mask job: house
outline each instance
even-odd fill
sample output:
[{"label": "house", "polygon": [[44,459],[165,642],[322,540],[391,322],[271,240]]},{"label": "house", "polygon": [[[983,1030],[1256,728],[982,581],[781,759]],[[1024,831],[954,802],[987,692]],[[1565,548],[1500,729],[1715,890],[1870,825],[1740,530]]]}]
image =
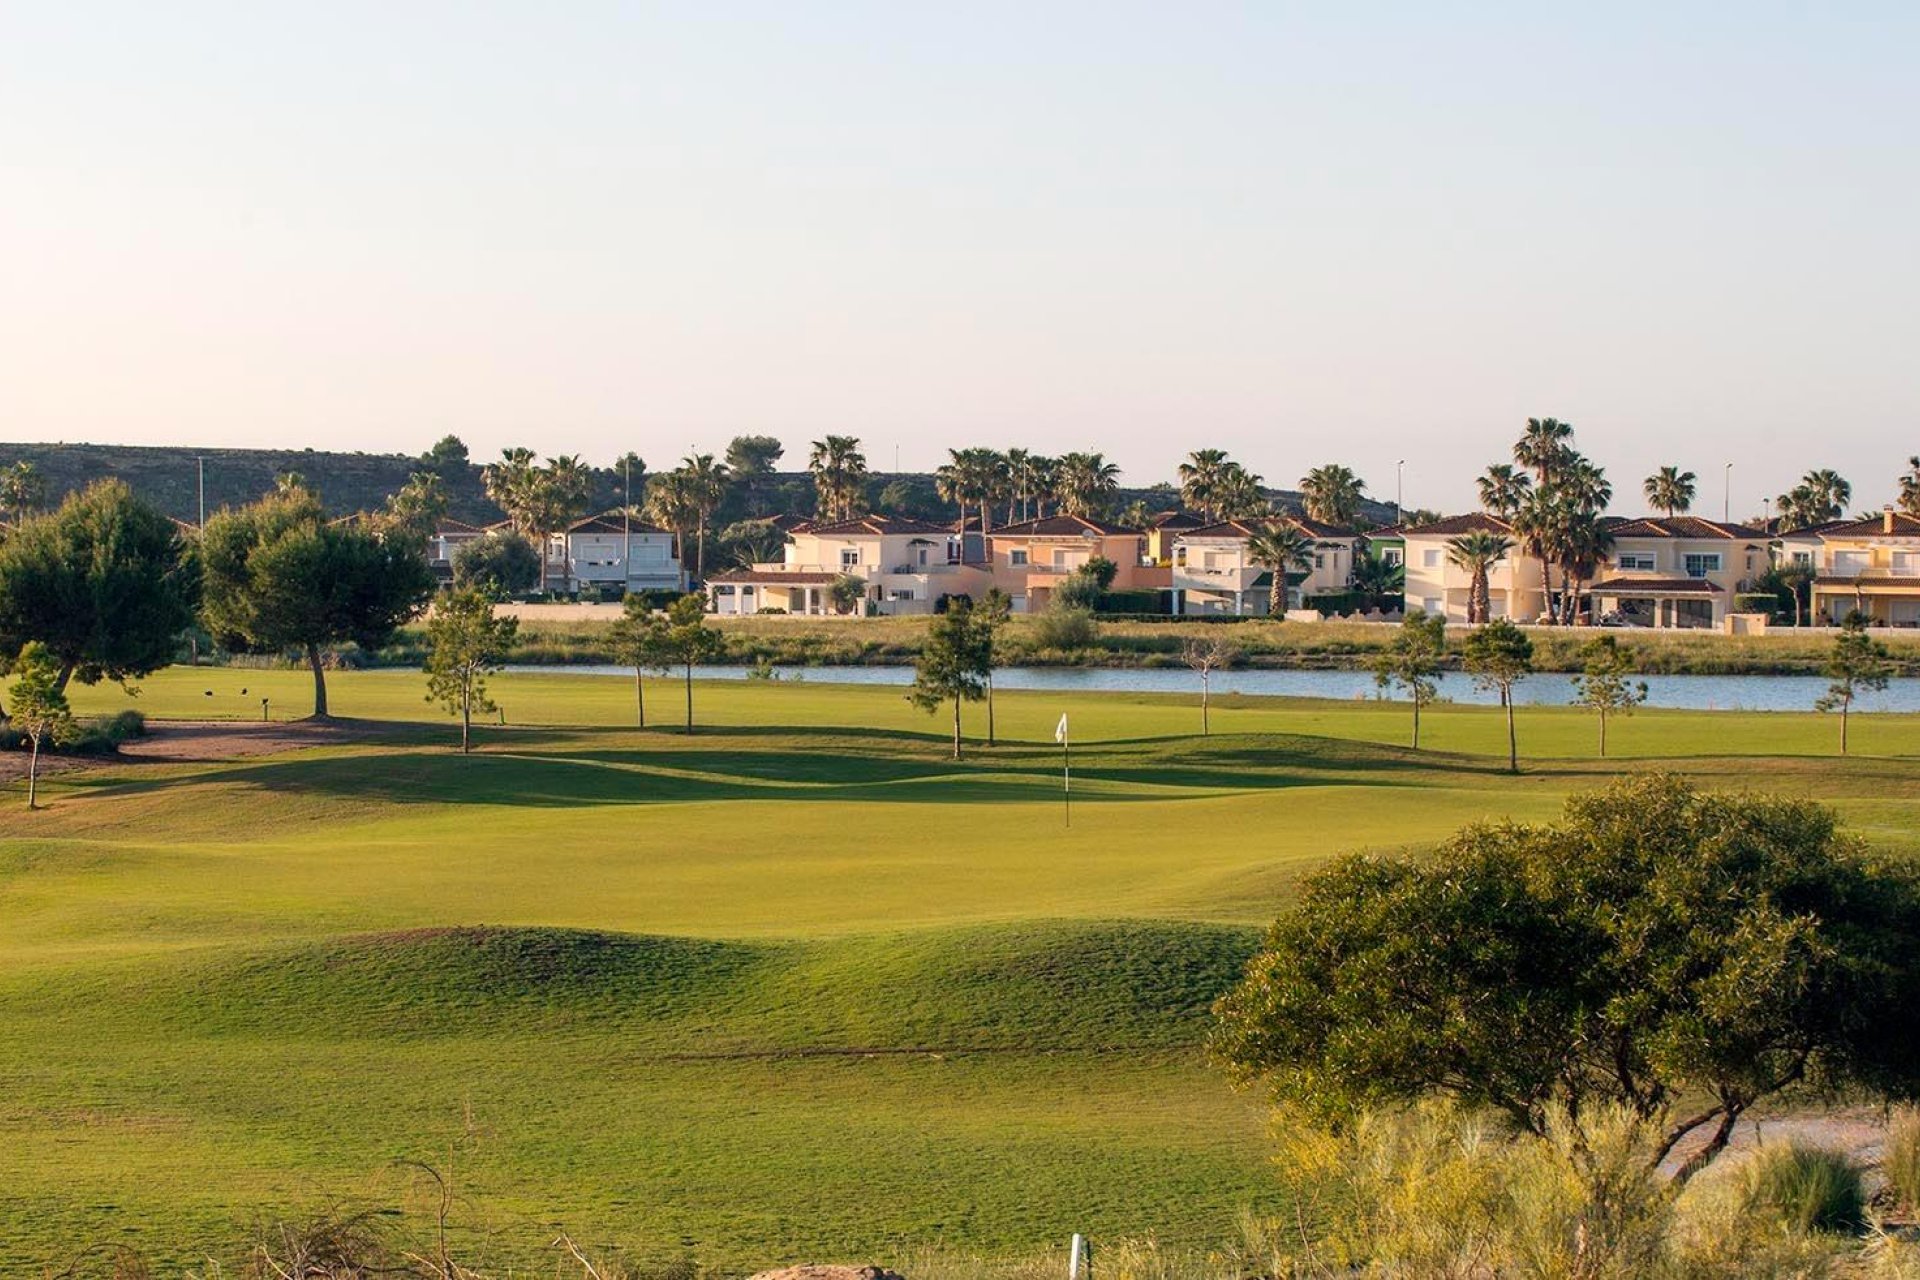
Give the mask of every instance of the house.
[{"label": "house", "polygon": [[1157,564],[1171,566],[1174,558],[1174,545],[1180,535],[1213,523],[1211,519],[1183,510],[1154,513],[1144,529],[1146,540],[1146,558]]},{"label": "house", "polygon": [[617,510],[585,518],[550,538],[547,559],[548,584],[570,582],[576,589],[657,590],[686,591],[688,582],[676,549],[676,536],[671,532]]},{"label": "house", "polygon": [[796,526],[789,534],[782,561],[711,574],[707,585],[711,610],[723,614],[751,614],[770,611],[816,615],[843,612],[835,600],[835,586],[845,578],[857,583],[867,612],[884,615],[932,613],[943,595],[983,596],[991,581],[983,565],[962,563],[964,531],[956,527],[893,516],[867,516],[849,520]]},{"label": "house", "polygon": [[461,548],[492,532],[510,528],[510,522],[501,521],[491,525],[481,526],[449,518],[444,518],[438,522],[428,540],[427,555],[429,563],[437,577],[444,582],[452,580],[452,560]]},{"label": "house", "polygon": [[1453,539],[1472,533],[1490,533],[1510,540],[1513,548],[1493,566],[1488,576],[1490,616],[1531,623],[1547,610],[1541,561],[1523,553],[1511,524],[1492,515],[1476,512],[1400,529],[1405,577],[1404,596],[1406,610],[1442,615],[1451,623],[1467,623],[1472,574],[1451,563],[1448,552]]},{"label": "house", "polygon": [[1396,524],[1368,530],[1361,536],[1367,553],[1379,557],[1388,565],[1401,566],[1405,564],[1406,552],[1404,526]]},{"label": "house", "polygon": [[1045,608],[1056,585],[1096,557],[1111,561],[1118,569],[1110,589],[1117,591],[1165,589],[1170,575],[1146,560],[1147,538],[1141,531],[1087,517],[1060,514],[1001,526],[988,535],[992,584],[1011,596],[1015,612],[1036,612]]},{"label": "house", "polygon": [[1355,531],[1295,515],[1229,520],[1189,530],[1176,537],[1171,572],[1174,612],[1185,615],[1218,614],[1264,614],[1270,610],[1272,570],[1249,557],[1250,540],[1279,525],[1297,529],[1313,541],[1311,568],[1288,570],[1288,608],[1297,608],[1306,597],[1345,590],[1350,581],[1359,540]]},{"label": "house", "polygon": [[1831,522],[1781,535],[1779,544],[1781,562],[1801,565],[1813,571],[1810,612],[1816,623],[1838,624],[1856,610],[1879,624],[1900,627],[1920,627],[1920,519],[1888,506],[1875,518]]},{"label": "house", "polygon": [[1688,516],[1665,518],[1605,518],[1601,526],[1613,540],[1609,558],[1589,588],[1591,617],[1656,628],[1720,628],[1743,587],[1768,568],[1771,560],[1766,534],[1751,527]]}]

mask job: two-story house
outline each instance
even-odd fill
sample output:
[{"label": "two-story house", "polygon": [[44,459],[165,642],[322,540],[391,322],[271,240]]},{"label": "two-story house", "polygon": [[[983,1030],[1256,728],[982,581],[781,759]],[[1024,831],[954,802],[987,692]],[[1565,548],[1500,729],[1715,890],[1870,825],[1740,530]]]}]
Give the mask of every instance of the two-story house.
[{"label": "two-story house", "polygon": [[1524,552],[1511,524],[1486,513],[1477,512],[1398,530],[1403,553],[1405,610],[1444,616],[1449,623],[1466,623],[1473,582],[1470,571],[1453,563],[1450,555],[1452,540],[1473,533],[1489,533],[1507,539],[1512,547],[1488,573],[1488,597],[1491,616],[1528,624],[1547,611],[1541,563]]},{"label": "two-story house", "polygon": [[1036,612],[1046,608],[1054,587],[1097,556],[1112,562],[1118,569],[1111,588],[1117,591],[1163,589],[1168,575],[1146,559],[1147,538],[1138,530],[1086,517],[1059,514],[995,528],[988,537],[992,583],[1012,598],[1015,612]]},{"label": "two-story house", "polygon": [[1250,554],[1249,542],[1263,532],[1281,526],[1295,528],[1312,540],[1311,567],[1288,567],[1288,608],[1296,608],[1309,596],[1344,590],[1349,583],[1359,539],[1354,531],[1298,516],[1279,516],[1230,520],[1188,530],[1175,538],[1171,574],[1175,613],[1187,615],[1218,614],[1263,614],[1269,611],[1273,579],[1271,566],[1257,562]]},{"label": "two-story house", "polygon": [[1863,520],[1837,521],[1782,535],[1779,540],[1780,559],[1812,570],[1811,615],[1816,623],[1837,624],[1856,611],[1885,626],[1920,627],[1920,520],[1887,506],[1879,516]]},{"label": "two-story house", "polygon": [[[950,595],[983,596],[991,581],[984,565],[963,563],[963,532],[946,525],[892,516],[867,516],[849,520],[796,526],[789,534],[783,560],[709,575],[710,608],[720,614],[752,614],[771,610],[816,615],[858,611],[881,615],[932,613],[940,597]],[[836,600],[835,586],[844,579],[858,584],[861,602],[852,608]]]},{"label": "two-story house", "polygon": [[674,533],[617,510],[581,519],[549,540],[547,573],[550,583],[569,581],[578,590],[617,588],[627,591],[687,589],[687,579],[678,555]]},{"label": "two-story house", "polygon": [[1633,625],[1663,628],[1720,628],[1742,586],[1766,570],[1771,561],[1766,534],[1750,527],[1689,516],[1668,517],[1605,518],[1601,525],[1613,541],[1609,558],[1589,588],[1592,617]]},{"label": "two-story house", "polygon": [[488,526],[480,526],[450,518],[441,518],[428,540],[427,553],[428,563],[442,583],[452,581],[452,560],[461,548],[495,531],[511,529],[510,523],[504,520]]}]

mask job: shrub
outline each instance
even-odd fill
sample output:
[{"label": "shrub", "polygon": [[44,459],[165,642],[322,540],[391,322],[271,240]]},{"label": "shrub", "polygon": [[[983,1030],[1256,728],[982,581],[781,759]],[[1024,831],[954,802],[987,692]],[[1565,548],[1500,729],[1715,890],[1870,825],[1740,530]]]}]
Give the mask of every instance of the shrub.
[{"label": "shrub", "polygon": [[1065,651],[1088,648],[1097,643],[1099,629],[1090,609],[1068,606],[1051,608],[1039,615],[1031,634],[1035,646],[1041,649]]},{"label": "shrub", "polygon": [[1898,1198],[1901,1205],[1909,1214],[1920,1214],[1920,1108],[1910,1106],[1897,1109],[1889,1125],[1883,1161],[1883,1172],[1889,1185]]},{"label": "shrub", "polygon": [[1865,1198],[1861,1168],[1846,1154],[1797,1142],[1766,1145],[1756,1152],[1742,1171],[1746,1202],[1751,1209],[1771,1210],[1787,1226],[1799,1232],[1859,1230],[1864,1221]]}]

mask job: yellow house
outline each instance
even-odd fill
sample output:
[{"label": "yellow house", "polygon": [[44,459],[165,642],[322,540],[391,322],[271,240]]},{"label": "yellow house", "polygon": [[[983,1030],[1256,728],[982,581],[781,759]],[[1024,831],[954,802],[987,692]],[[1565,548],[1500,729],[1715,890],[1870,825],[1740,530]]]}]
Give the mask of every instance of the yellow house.
[{"label": "yellow house", "polygon": [[1176,614],[1267,614],[1271,600],[1272,570],[1248,557],[1250,539],[1278,525],[1292,526],[1313,540],[1311,568],[1288,570],[1288,608],[1296,608],[1307,596],[1344,590],[1350,582],[1359,538],[1355,531],[1295,516],[1228,520],[1186,531],[1175,540],[1171,577]]},{"label": "yellow house", "polygon": [[1857,610],[1883,626],[1920,627],[1920,520],[1886,506],[1878,517],[1863,520],[1834,522],[1781,536],[1781,559],[1813,570],[1811,613],[1815,621],[1836,624]]},{"label": "yellow house", "polygon": [[[983,566],[962,563],[962,536],[949,526],[892,516],[868,516],[844,521],[796,525],[789,533],[783,560],[711,575],[707,584],[710,610],[722,614],[751,614],[771,611],[815,615],[845,612],[883,615],[932,613],[941,595],[983,595],[991,579]],[[836,585],[845,580],[858,586],[858,604],[836,602]]]},{"label": "yellow house", "polygon": [[1444,616],[1449,623],[1466,623],[1473,575],[1451,562],[1448,553],[1453,539],[1479,531],[1505,537],[1513,548],[1493,566],[1488,576],[1490,616],[1529,624],[1547,611],[1542,562],[1525,554],[1511,524],[1490,515],[1477,512],[1399,531],[1404,543],[1405,609]]},{"label": "yellow house", "polygon": [[1613,539],[1610,557],[1589,589],[1594,619],[1649,627],[1720,628],[1742,587],[1769,567],[1771,560],[1766,534],[1751,527],[1687,516],[1668,518],[1607,518],[1601,525]]}]

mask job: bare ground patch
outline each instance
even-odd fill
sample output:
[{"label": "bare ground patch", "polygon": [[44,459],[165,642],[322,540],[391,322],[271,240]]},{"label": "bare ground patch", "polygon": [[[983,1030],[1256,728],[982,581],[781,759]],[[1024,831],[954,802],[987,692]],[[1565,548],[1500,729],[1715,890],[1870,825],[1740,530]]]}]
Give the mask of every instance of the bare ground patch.
[{"label": "bare ground patch", "polygon": [[[389,726],[358,720],[335,719],[255,723],[228,721],[148,721],[147,736],[124,743],[116,756],[42,755],[38,771],[43,776],[118,765],[160,763],[212,763],[318,747],[345,745],[383,736],[390,732]],[[0,782],[20,780],[26,777],[29,758],[26,751],[0,752]]]}]

